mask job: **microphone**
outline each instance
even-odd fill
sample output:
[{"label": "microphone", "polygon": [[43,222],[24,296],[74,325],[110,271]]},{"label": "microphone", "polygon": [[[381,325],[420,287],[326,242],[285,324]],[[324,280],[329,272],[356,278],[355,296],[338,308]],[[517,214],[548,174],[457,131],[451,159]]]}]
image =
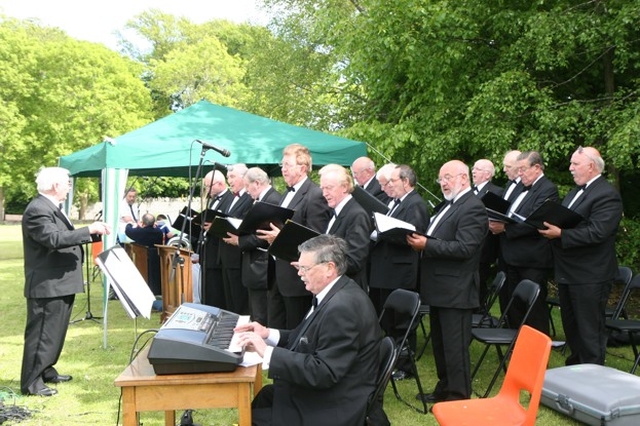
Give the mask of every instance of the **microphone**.
[{"label": "microphone", "polygon": [[197,139],[194,141],[202,145],[203,149],[211,149],[217,152],[223,156],[225,157],[229,157],[231,155],[230,151],[227,150],[222,148],[219,148],[203,141]]}]

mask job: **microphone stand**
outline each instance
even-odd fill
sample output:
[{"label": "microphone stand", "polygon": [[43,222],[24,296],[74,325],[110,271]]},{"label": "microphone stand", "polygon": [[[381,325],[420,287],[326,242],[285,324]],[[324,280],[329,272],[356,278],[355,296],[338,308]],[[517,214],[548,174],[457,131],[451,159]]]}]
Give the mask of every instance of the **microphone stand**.
[{"label": "microphone stand", "polygon": [[[69,322],[73,324],[87,320],[91,320],[100,323],[101,317],[94,316],[91,311],[91,296],[90,294],[91,280],[93,277],[91,273],[88,259],[89,247],[89,243],[85,243],[85,249],[84,247],[85,257],[85,270],[86,278],[85,285],[86,283],[87,301],[87,309],[85,317]],[[91,257],[93,258],[93,252]]]},{"label": "microphone stand", "polygon": [[[205,155],[207,150],[212,148],[211,147],[203,145],[201,151],[199,162],[193,182],[195,183],[191,185],[187,206],[187,211],[186,215],[190,215],[192,210],[191,207],[196,185],[200,178]],[[177,266],[179,263],[183,264],[184,260],[180,255],[180,245],[178,244],[176,248],[176,253],[173,255],[170,275],[168,283],[171,284],[175,277]],[[184,235],[187,221],[186,219],[182,222],[180,238]],[[184,296],[183,291],[181,291],[182,298]]]}]

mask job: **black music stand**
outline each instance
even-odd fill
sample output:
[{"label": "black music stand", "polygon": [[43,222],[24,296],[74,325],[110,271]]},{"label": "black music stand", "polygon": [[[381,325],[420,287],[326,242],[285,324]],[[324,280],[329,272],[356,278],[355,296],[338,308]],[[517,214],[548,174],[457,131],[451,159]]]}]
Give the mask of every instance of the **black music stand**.
[{"label": "black music stand", "polygon": [[91,320],[100,323],[101,317],[94,316],[91,311],[91,297],[90,292],[91,282],[94,277],[93,272],[92,274],[89,258],[93,259],[93,252],[89,257],[90,243],[85,243],[84,254],[85,252],[85,275],[86,279],[85,281],[87,297],[87,310],[84,317],[76,320],[71,321],[70,324],[73,324],[87,320]]}]

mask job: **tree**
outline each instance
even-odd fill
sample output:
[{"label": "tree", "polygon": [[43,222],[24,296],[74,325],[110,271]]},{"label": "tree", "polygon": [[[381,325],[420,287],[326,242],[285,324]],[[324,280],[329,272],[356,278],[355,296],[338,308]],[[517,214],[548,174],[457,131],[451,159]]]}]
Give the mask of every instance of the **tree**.
[{"label": "tree", "polygon": [[[150,100],[148,92],[139,78],[140,66],[101,45],[73,40],[59,30],[40,26],[37,22],[5,20],[0,23],[0,64],[2,68],[0,96],[3,101],[2,119],[9,124],[1,135],[1,149],[6,153],[0,173],[0,182],[3,186],[5,196],[22,204],[35,193],[33,181],[39,167],[56,165],[58,157],[101,141],[105,136],[116,136],[150,122]],[[96,198],[94,182],[92,187],[81,185],[80,199]]]}]

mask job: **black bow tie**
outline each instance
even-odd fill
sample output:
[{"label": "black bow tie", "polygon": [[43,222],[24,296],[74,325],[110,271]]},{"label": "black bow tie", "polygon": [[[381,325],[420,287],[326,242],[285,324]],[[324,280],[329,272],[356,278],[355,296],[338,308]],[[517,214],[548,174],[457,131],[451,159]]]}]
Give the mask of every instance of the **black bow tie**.
[{"label": "black bow tie", "polygon": [[286,189],[289,192],[295,192],[295,188],[292,186],[287,186]]},{"label": "black bow tie", "polygon": [[314,310],[316,309],[318,305],[318,301],[316,296],[313,296],[312,301],[312,306],[314,309]]},{"label": "black bow tie", "polygon": [[582,185],[578,185],[577,188],[580,192],[580,190],[585,190],[587,186],[586,184]]},{"label": "black bow tie", "polygon": [[217,201],[221,200],[222,196],[220,195],[216,196],[213,199],[214,202]]},{"label": "black bow tie", "polygon": [[523,192],[528,191],[532,188],[532,185],[527,185],[529,186],[523,186],[522,192],[523,190]]}]

